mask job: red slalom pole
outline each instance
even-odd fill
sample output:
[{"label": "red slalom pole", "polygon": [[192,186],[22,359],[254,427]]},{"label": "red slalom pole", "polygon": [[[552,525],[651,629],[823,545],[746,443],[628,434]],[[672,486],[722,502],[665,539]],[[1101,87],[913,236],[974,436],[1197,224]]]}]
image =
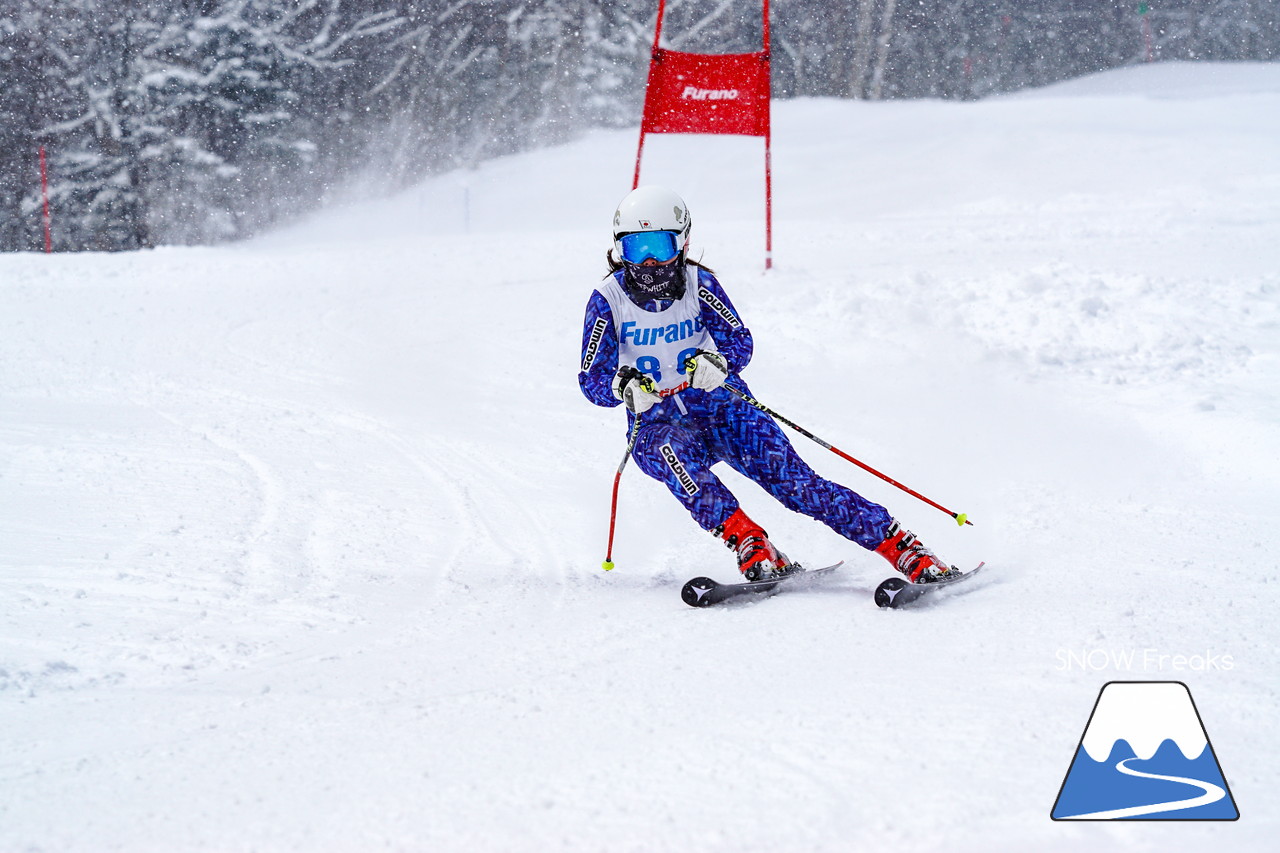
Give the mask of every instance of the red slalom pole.
[{"label": "red slalom pole", "polygon": [[626,451],[617,470],[613,483],[610,521],[606,559],[602,562],[602,567],[606,572],[613,569],[612,553],[615,531],[618,494],[621,475],[634,449],[640,424],[640,416],[635,415],[633,422]]},{"label": "red slalom pole", "polygon": [[[765,158],[765,196],[766,238],[765,271],[769,271],[773,266],[772,243],[772,185],[771,162],[771,104],[772,96],[770,90],[766,105],[766,123],[764,136]],[[771,38],[769,12],[769,0],[763,0],[763,49],[762,62],[771,63]]]},{"label": "red slalom pole", "polygon": [[39,148],[39,159],[42,191],[43,209],[43,219],[45,250],[46,255],[52,253],[51,230],[51,222],[49,202],[46,154],[45,148],[42,144]]},{"label": "red slalom pole", "polygon": [[[651,51],[651,58],[646,86],[646,93],[654,78],[655,70],[655,64],[659,61],[661,32],[665,13],[665,0],[659,0],[655,29],[655,35]],[[642,115],[641,124],[633,182],[633,190],[638,188],[641,172],[641,164],[646,132],[646,125],[645,116]]]},{"label": "red slalom pole", "polygon": [[960,525],[972,525],[966,514],[954,512],[902,484],[851,456],[762,404],[746,393],[726,383],[724,387],[747,403],[798,432],[839,456],[934,508],[950,516]]}]

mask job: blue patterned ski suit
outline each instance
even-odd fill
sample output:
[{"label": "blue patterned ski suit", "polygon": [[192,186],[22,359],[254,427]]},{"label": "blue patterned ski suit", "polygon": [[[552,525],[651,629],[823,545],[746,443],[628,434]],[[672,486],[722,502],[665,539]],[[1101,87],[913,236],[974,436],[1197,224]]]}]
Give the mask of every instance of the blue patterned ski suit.
[{"label": "blue patterned ski suit", "polygon": [[[688,387],[670,394],[643,414],[632,459],[647,475],[664,483],[704,530],[714,530],[739,508],[738,500],[711,470],[721,460],[756,483],[792,511],[808,515],[869,550],[884,541],[892,518],[887,510],[843,486],[819,476],[800,457],[779,425],[771,418],[721,387],[710,392]],[[620,339],[609,302],[601,292],[609,282],[608,277],[589,299],[584,323],[580,385],[585,396],[598,406],[611,407],[621,405],[612,392],[612,381],[619,365]],[[691,264],[696,271],[701,321],[731,369],[727,383],[750,394],[740,374],[752,358],[753,338],[712,272]],[[659,313],[670,304],[653,301],[639,308]],[[622,270],[612,276],[621,286]],[[628,429],[634,416],[628,414]]]}]

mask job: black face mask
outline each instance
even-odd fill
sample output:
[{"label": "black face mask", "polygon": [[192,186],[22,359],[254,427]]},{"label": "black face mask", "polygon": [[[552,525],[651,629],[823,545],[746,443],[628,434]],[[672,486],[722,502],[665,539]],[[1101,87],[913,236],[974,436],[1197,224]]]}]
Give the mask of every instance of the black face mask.
[{"label": "black face mask", "polygon": [[683,297],[685,289],[685,264],[682,257],[671,264],[655,266],[643,266],[625,263],[624,281],[630,295],[640,300],[675,300]]}]

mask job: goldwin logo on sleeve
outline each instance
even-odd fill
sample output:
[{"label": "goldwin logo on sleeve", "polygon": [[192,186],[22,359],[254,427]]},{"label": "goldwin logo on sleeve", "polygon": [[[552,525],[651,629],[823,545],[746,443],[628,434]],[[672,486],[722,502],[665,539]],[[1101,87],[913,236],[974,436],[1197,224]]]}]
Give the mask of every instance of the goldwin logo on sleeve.
[{"label": "goldwin logo on sleeve", "polygon": [[582,372],[589,371],[596,357],[602,339],[608,324],[605,318],[601,317],[595,321],[584,356],[581,367]]}]

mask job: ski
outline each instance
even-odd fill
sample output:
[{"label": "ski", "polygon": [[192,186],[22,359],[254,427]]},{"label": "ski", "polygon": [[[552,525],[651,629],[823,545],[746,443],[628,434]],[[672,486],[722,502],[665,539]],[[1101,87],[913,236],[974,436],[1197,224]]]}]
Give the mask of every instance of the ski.
[{"label": "ski", "polygon": [[880,583],[874,592],[874,601],[878,607],[896,609],[901,608],[928,597],[935,591],[948,588],[969,579],[986,564],[980,562],[976,567],[954,578],[928,583],[913,583],[902,577],[891,577]]},{"label": "ski", "polygon": [[682,600],[691,607],[706,607],[744,596],[773,593],[783,587],[791,588],[806,586],[815,578],[832,572],[843,565],[842,561],[833,565],[809,570],[801,568],[781,578],[750,582],[724,584],[707,577],[694,578],[685,583],[681,591]]}]

